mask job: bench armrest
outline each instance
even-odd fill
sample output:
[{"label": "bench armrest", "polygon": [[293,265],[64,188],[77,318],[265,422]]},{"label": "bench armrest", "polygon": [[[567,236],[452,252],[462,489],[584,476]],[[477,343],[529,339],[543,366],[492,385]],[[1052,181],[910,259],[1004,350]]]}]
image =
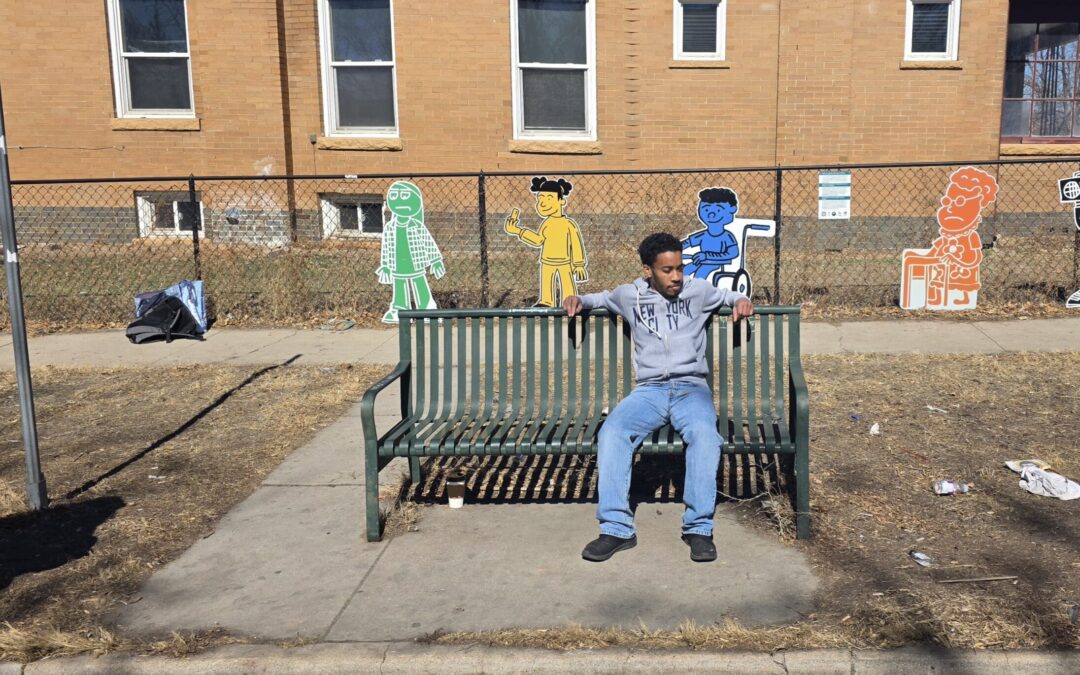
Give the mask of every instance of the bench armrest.
[{"label": "bench armrest", "polygon": [[374,408],[377,394],[398,380],[402,380],[401,420],[405,418],[408,402],[408,388],[411,369],[411,361],[399,361],[392,372],[372,385],[363,395],[361,403],[361,420],[365,443],[372,445],[378,440],[374,417]]}]

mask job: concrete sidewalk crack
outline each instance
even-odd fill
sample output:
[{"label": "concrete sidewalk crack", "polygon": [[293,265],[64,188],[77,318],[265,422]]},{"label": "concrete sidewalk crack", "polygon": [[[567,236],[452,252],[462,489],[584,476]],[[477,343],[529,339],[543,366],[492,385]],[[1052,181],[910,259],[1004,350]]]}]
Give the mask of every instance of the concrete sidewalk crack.
[{"label": "concrete sidewalk crack", "polygon": [[294,330],[287,335],[282,337],[278,340],[261,345],[247,352],[237,354],[225,360],[225,364],[243,356],[249,356],[265,349],[282,343],[296,336],[298,332]]},{"label": "concrete sidewalk crack", "polygon": [[393,543],[393,539],[390,539],[376,557],[367,571],[363,576],[349,597],[337,613],[334,618],[319,639],[320,642],[325,642],[327,637],[360,590],[368,577],[378,564],[382,557]]},{"label": "concrete sidewalk crack", "polygon": [[972,322],[972,326],[989,340],[1001,350],[1002,353],[1010,351],[999,343],[989,334],[983,329],[979,322]]}]

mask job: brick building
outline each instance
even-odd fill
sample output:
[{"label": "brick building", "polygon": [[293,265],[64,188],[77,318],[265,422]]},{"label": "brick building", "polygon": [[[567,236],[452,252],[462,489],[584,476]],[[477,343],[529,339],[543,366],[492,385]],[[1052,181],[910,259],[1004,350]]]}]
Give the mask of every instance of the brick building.
[{"label": "brick building", "polygon": [[410,0],[78,0],[28,5],[5,0],[0,5],[0,63],[13,178],[22,179],[194,174],[381,173],[754,166],[997,158],[1017,154],[1078,154],[1080,135],[1076,80],[1080,3],[1030,0],[825,0],[811,3],[776,0],[564,0],[466,0],[448,4]]}]

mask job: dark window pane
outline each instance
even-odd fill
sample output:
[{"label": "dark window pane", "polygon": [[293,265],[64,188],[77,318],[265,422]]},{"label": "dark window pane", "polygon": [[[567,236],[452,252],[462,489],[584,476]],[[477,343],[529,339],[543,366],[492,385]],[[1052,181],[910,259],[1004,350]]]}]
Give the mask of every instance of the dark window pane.
[{"label": "dark window pane", "polygon": [[911,49],[912,53],[939,53],[947,51],[949,3],[915,3],[913,7]]},{"label": "dark window pane", "polygon": [[131,105],[133,110],[153,110],[157,109],[190,110],[191,106],[188,73],[188,60],[184,58],[133,58],[128,59]]},{"label": "dark window pane", "polygon": [[134,52],[187,52],[187,43],[184,0],[120,0],[120,8],[124,50]]},{"label": "dark window pane", "polygon": [[391,21],[389,0],[330,0],[332,35],[332,58],[336,61],[392,61]]},{"label": "dark window pane", "polygon": [[176,203],[179,222],[179,229],[182,231],[191,232],[198,221],[199,217],[199,202],[182,201]]},{"label": "dark window pane", "polygon": [[1004,93],[1005,98],[1031,98],[1033,94],[1033,80],[1034,64],[1030,62],[1017,61],[1006,63]]},{"label": "dark window pane", "polygon": [[1075,78],[1076,62],[1038,62],[1036,66],[1034,88],[1035,98],[1072,98],[1075,94]]},{"label": "dark window pane", "polygon": [[1030,121],[1031,101],[1004,101],[1003,108],[1001,136],[1030,136]]},{"label": "dark window pane", "polygon": [[585,72],[581,70],[545,70],[526,69],[522,70],[524,105],[524,128],[531,130],[586,130],[585,99]]},{"label": "dark window pane", "polygon": [[361,230],[366,233],[381,233],[383,229],[382,214],[382,204],[378,203],[363,203],[359,205],[361,217]]},{"label": "dark window pane", "polygon": [[1037,23],[1018,23],[1008,25],[1007,54],[1007,60],[1032,60],[1035,52],[1035,38]]},{"label": "dark window pane", "polygon": [[339,206],[340,222],[340,229],[347,231],[360,231],[358,210],[356,204],[346,204]]},{"label": "dark window pane", "polygon": [[523,63],[586,64],[586,0],[518,0],[518,19],[519,61]]},{"label": "dark window pane", "polygon": [[686,53],[697,52],[713,53],[717,51],[717,30],[718,4],[697,4],[683,3],[683,28],[682,51]]},{"label": "dark window pane", "polygon": [[1074,113],[1074,122],[1072,135],[1075,137],[1080,137],[1080,105],[1075,105],[1076,109]]},{"label": "dark window pane", "polygon": [[175,231],[175,224],[174,203],[170,201],[165,202],[152,202],[153,214],[153,228],[157,230]]},{"label": "dark window pane", "polygon": [[1033,135],[1047,137],[1070,136],[1073,122],[1071,114],[1071,102],[1041,101],[1036,100],[1033,106]]},{"label": "dark window pane", "polygon": [[393,78],[393,69],[389,67],[337,67],[336,71],[338,93],[339,127],[395,127]]},{"label": "dark window pane", "polygon": [[1077,38],[1080,27],[1077,23],[1047,23],[1038,25],[1038,59],[1077,59]]}]

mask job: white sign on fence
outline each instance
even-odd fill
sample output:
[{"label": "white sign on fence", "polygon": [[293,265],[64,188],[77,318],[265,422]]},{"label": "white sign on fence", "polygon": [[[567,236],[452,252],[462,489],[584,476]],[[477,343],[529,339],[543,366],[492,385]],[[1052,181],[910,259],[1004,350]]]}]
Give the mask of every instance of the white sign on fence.
[{"label": "white sign on fence", "polygon": [[851,211],[851,171],[824,171],[819,173],[819,202],[818,219],[850,219]]}]

